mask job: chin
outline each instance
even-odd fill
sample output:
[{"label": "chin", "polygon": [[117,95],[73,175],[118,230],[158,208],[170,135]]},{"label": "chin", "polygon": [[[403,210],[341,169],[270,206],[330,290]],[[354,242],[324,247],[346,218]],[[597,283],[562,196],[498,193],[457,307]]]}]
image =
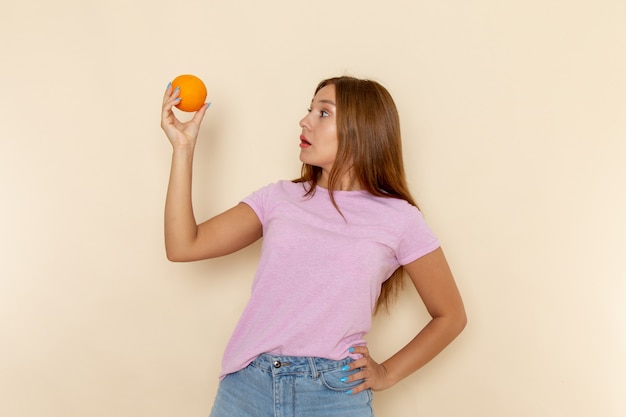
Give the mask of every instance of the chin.
[{"label": "chin", "polygon": [[300,152],[299,159],[300,161],[305,164],[314,165],[316,165],[311,162],[311,160],[301,153]]}]

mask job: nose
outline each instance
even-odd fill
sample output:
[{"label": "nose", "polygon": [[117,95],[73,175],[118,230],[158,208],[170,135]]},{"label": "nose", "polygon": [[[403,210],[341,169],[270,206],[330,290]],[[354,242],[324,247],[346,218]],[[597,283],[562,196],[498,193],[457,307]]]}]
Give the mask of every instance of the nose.
[{"label": "nose", "polygon": [[300,120],[299,125],[300,128],[305,129],[303,128],[309,129],[310,127],[310,125],[308,121],[308,114]]}]

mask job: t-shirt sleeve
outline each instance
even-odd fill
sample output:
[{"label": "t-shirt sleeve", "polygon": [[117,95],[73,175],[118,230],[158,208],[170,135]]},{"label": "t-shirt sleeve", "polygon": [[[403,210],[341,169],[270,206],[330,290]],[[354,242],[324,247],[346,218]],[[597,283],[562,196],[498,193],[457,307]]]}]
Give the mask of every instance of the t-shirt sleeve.
[{"label": "t-shirt sleeve", "polygon": [[262,224],[266,223],[265,222],[265,217],[267,209],[267,205],[272,187],[275,185],[273,184],[269,184],[259,189],[248,196],[241,200],[241,202],[246,204],[251,207],[256,214]]},{"label": "t-shirt sleeve", "polygon": [[396,254],[398,262],[402,265],[406,265],[435,250],[440,246],[440,242],[426,222],[421,212],[415,207],[411,206],[409,215],[406,216],[406,224],[401,233]]}]

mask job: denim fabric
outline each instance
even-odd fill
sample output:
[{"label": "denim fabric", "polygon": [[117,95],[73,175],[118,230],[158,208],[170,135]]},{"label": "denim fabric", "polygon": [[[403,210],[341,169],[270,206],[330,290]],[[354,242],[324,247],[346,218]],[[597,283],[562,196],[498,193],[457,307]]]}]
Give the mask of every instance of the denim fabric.
[{"label": "denim fabric", "polygon": [[353,360],[349,358],[338,361],[320,358],[281,356],[262,354],[243,370],[227,375],[220,383],[210,417],[373,417],[372,394],[369,389],[357,394],[345,394],[348,390],[363,381],[357,381],[346,383],[340,380],[352,373],[341,369]]}]

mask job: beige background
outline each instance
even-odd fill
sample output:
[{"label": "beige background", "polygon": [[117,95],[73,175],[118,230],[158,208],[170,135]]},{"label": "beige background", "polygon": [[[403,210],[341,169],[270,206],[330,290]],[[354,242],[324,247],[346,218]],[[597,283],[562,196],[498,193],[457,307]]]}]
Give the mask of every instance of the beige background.
[{"label": "beige background", "polygon": [[[298,175],[298,121],[304,114],[317,81],[343,73],[376,79],[386,85],[397,101],[401,115],[410,184],[429,221],[441,239],[467,304],[469,325],[460,338],[431,364],[374,400],[378,416],[558,417],[626,416],[625,254],[626,250],[626,5],[622,0],[576,1],[538,0],[400,1],[340,0],[329,3],[293,0],[247,1],[12,0],[0,5],[1,63],[0,136],[0,416],[61,416],[207,416],[216,390],[221,353],[246,300],[259,251],[258,244],[226,259],[175,265],[165,260],[162,239],[162,213],[171,149],[159,127],[160,100],[168,81],[180,73],[193,73],[205,79],[212,104],[203,127],[197,153],[194,196],[199,219],[225,209],[262,185]],[[374,356],[382,360],[406,342],[427,318],[413,290],[407,290],[390,317],[377,317],[370,339]]]}]

